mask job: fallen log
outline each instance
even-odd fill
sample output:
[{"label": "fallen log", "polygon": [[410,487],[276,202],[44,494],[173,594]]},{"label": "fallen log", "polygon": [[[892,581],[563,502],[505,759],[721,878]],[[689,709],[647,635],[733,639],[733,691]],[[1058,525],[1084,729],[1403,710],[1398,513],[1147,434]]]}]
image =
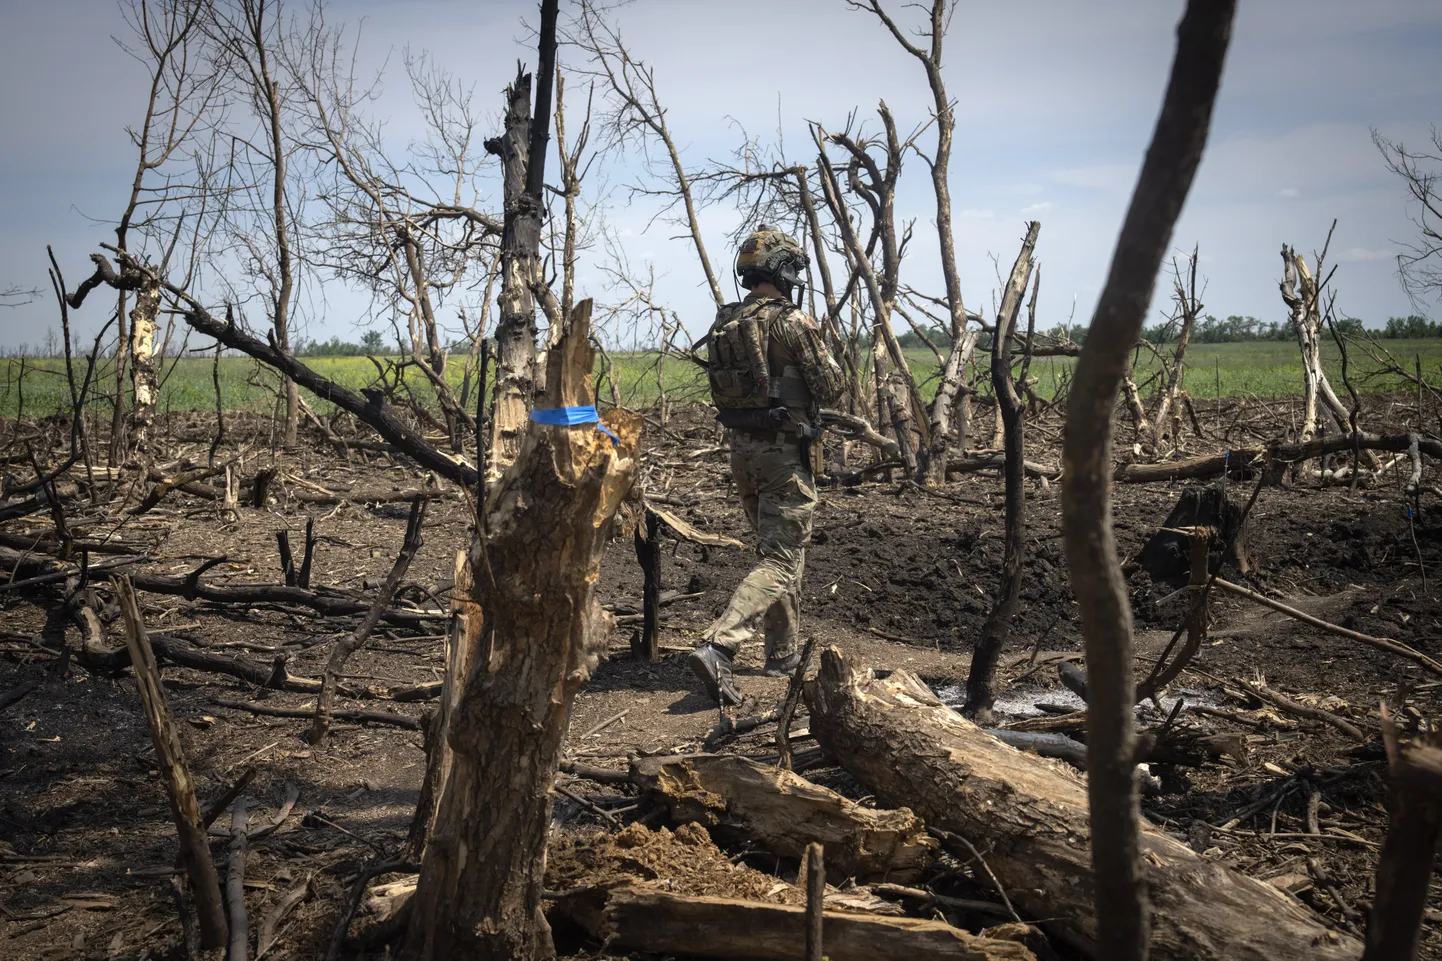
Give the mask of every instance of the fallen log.
[{"label": "fallen log", "polygon": [[1086,769],[1086,745],[1060,733],[1031,733],[1011,730],[995,729],[987,729],[986,733],[1019,750],[1031,752],[1039,756],[1060,759],[1079,769]]},{"label": "fallen log", "polygon": [[837,884],[846,879],[903,881],[915,878],[931,860],[938,846],[919,818],[906,809],[880,810],[865,808],[828,789],[785,770],[762,765],[737,755],[702,755],[642,757],[631,763],[630,780],[666,808],[675,823],[696,822],[723,839],[751,841],[775,854],[800,860],[809,843],[822,843],[829,880]]},{"label": "fallen log", "polygon": [[[419,731],[421,726],[418,719],[403,715],[386,712],[357,710],[336,710],[331,713],[331,717],[337,720],[381,724]],[[216,698],[210,702],[219,707],[245,711],[253,714],[287,718],[313,718],[315,707],[295,708],[259,703]]]},{"label": "fallen log", "polygon": [[[143,555],[148,548],[149,544],[140,544],[132,540],[73,537],[71,544],[72,555],[82,552],[94,554],[129,555]],[[37,554],[58,555],[62,547],[50,531],[33,536],[7,531],[0,531],[0,546],[12,548],[26,554]]]},{"label": "fallen log", "polygon": [[[344,616],[364,614],[373,602],[359,593],[329,589],[309,589],[257,583],[214,585],[200,580],[203,573],[226,559],[222,557],[211,559],[185,576],[135,572],[129,578],[138,591],[182,597],[191,601],[201,600],[217,604],[255,605],[262,604],[288,604],[309,608],[324,616]],[[13,580],[8,587],[60,580],[79,572],[79,567],[49,557],[29,555],[22,551],[0,546],[0,570],[10,570],[15,577],[33,571],[39,575],[22,582]],[[448,611],[413,609],[391,606],[380,615],[383,621],[400,626],[414,626],[427,622],[441,622],[447,619]],[[91,566],[92,579],[118,567],[141,562],[144,558],[121,557],[103,567]]]},{"label": "fallen log", "polygon": [[[365,613],[371,607],[371,601],[347,592],[266,584],[244,584],[217,586],[201,582],[198,578],[153,574],[135,574],[130,578],[136,589],[150,593],[168,594],[212,603],[249,605],[269,603],[290,604],[306,607],[326,616],[345,616]],[[442,622],[448,617],[445,611],[410,610],[392,607],[382,613],[381,618],[385,622],[402,626],[414,626],[424,622]]]},{"label": "fallen log", "polygon": [[[799,961],[805,958],[805,909],[799,906],[769,904],[714,897],[687,897],[629,885],[609,888],[588,888],[566,893],[551,908],[606,944],[655,954],[699,957]],[[977,936],[940,922],[828,910],[824,912],[825,955],[833,961],[911,961],[918,958],[952,961],[1034,961],[1035,955],[1022,944]]]},{"label": "fallen log", "polygon": [[[1256,466],[1268,456],[1268,447],[1254,446],[1156,464],[1122,464],[1113,474],[1113,481],[1128,483],[1142,483],[1217,476],[1224,472],[1241,473]],[[1346,433],[1320,438],[1301,444],[1278,445],[1270,449],[1272,458],[1282,462],[1298,462],[1329,454],[1358,450],[1379,450],[1397,453],[1407,452],[1413,444],[1412,434],[1380,435],[1361,431],[1357,435]],[[1436,459],[1442,459],[1442,440],[1429,437],[1419,437],[1416,442],[1418,451]]]},{"label": "fallen log", "polygon": [[[950,457],[946,465],[947,475],[967,473],[988,470],[1004,470],[1004,451],[986,451]],[[1035,478],[1057,479],[1061,474],[1061,468],[1038,463],[1030,460],[1023,460],[1025,476]]]},{"label": "fallen log", "polygon": [[[1087,798],[1084,781],[1060,763],[1024,754],[999,742],[941,703],[917,678],[902,670],[878,680],[870,670],[846,662],[834,648],[823,651],[820,672],[806,687],[811,729],[824,749],[870,790],[889,803],[906,802],[932,826],[953,832],[989,853],[987,863],[1023,917],[1036,918],[1055,937],[1095,958],[1095,891],[1090,861]],[[1142,825],[1142,861],[1152,914],[1151,953],[1159,961],[1286,961],[1290,959],[1356,959],[1362,947],[1355,939],[1330,930],[1302,905],[1271,886],[1202,857],[1153,826]]]}]

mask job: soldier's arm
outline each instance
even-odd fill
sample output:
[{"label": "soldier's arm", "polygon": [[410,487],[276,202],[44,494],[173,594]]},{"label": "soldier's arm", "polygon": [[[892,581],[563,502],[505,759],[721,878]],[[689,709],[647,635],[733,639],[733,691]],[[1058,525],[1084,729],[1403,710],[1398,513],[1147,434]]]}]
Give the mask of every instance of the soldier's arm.
[{"label": "soldier's arm", "polygon": [[793,355],[815,403],[819,407],[834,407],[845,393],[845,382],[841,369],[829,351],[817,322],[802,311],[788,311],[778,328]]}]

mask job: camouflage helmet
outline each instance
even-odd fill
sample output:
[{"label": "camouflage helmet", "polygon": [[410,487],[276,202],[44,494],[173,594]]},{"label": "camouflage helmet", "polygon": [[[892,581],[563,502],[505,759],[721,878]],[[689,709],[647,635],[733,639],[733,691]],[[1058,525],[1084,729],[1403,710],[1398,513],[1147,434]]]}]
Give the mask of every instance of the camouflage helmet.
[{"label": "camouflage helmet", "polygon": [[750,290],[758,280],[769,281],[786,291],[801,282],[801,273],[809,264],[809,258],[796,240],[773,226],[762,224],[741,244],[737,254],[736,271],[743,285]]}]

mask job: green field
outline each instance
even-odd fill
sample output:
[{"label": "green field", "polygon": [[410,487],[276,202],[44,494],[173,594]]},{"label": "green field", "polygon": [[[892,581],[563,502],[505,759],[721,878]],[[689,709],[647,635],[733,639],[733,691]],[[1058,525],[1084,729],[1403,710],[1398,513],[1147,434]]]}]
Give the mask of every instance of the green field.
[{"label": "green field", "polygon": [[[1296,345],[1285,341],[1194,345],[1189,351],[1185,387],[1195,400],[1245,395],[1269,398],[1301,393],[1301,363]],[[68,409],[71,403],[62,359],[0,359],[0,416],[43,416]],[[625,407],[651,407],[658,400],[657,353],[638,353],[597,357],[598,402],[609,405],[613,396]],[[275,405],[275,373],[245,357],[223,357],[219,366],[220,392],[225,409],[267,413]],[[159,406],[161,411],[211,411],[215,405],[212,358],[188,357],[167,364]],[[1425,382],[1442,388],[1442,340],[1384,341],[1380,344],[1410,372],[1419,357]],[[706,399],[702,371],[688,361],[671,355],[664,364],[666,393],[673,403]],[[376,381],[376,366],[364,357],[305,359],[316,372],[357,390]],[[1406,383],[1354,347],[1350,373],[1359,391],[1372,392],[1405,387]],[[1051,397],[1069,381],[1072,358],[1035,358],[1031,368],[1039,396]],[[909,350],[907,354],[924,396],[929,399],[936,390],[937,362],[930,350]],[[1323,344],[1328,373],[1338,393],[1344,395],[1340,358],[1333,343]],[[419,403],[434,402],[434,388],[415,374],[404,384]],[[1150,354],[1143,351],[1137,362],[1137,379],[1145,398],[1153,394],[1146,380],[1156,365]],[[96,384],[101,393],[114,389],[113,368],[108,361],[97,369]],[[461,357],[456,357],[447,373],[458,393],[464,376]],[[988,381],[985,355],[977,355],[976,380],[985,394]],[[311,399],[319,412],[329,410],[328,405]],[[102,404],[96,395],[90,403]]]}]

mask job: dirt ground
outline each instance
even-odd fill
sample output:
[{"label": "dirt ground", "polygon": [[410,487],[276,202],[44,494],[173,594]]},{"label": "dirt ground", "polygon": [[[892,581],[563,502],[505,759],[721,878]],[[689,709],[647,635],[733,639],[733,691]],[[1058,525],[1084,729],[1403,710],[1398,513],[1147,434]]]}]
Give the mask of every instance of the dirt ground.
[{"label": "dirt ground", "polygon": [[[132,679],[69,669],[54,675],[54,585],[0,593],[0,693],[37,678],[43,686],[0,713],[0,959],[184,958],[174,893],[175,831]],[[1238,699],[1232,679],[1264,677],[1271,688],[1366,725],[1382,702],[1405,700],[1404,723],[1442,715],[1441,683],[1408,662],[1229,596],[1213,596],[1209,642],[1177,685],[1189,703],[1218,708],[1228,717],[1186,712],[1201,728],[1244,735],[1248,756],[1201,768],[1158,770],[1163,790],[1144,799],[1145,815],[1203,851],[1252,875],[1289,885],[1331,924],[1356,931],[1365,925],[1379,843],[1386,828],[1384,764],[1378,739],[1361,746],[1336,730]],[[270,823],[294,793],[294,808],[272,835],[251,844],[245,882],[253,936],[288,891],[307,892],[280,924],[266,958],[322,958],[358,871],[400,849],[408,830],[425,762],[419,731],[341,722],[323,749],[302,740],[307,720],[261,716],[215,704],[216,699],[305,708],[312,698],[170,665],[163,676],[203,807],[253,765],[251,828]],[[1002,556],[1001,480],[991,473],[965,475],[936,493],[886,480],[822,492],[804,590],[804,633],[876,667],[910,669],[947,695],[965,679],[971,646],[990,607]],[[1426,500],[1410,514],[1399,483],[1354,491],[1303,485],[1264,489],[1252,514],[1256,572],[1229,577],[1354,630],[1394,638],[1442,657],[1442,507]],[[662,662],[638,663],[627,652],[642,581],[629,537],[609,546],[600,583],[601,600],[620,614],[611,652],[576,701],[567,748],[570,758],[620,770],[629,755],[698,750],[719,716],[684,669],[684,655],[752,562],[746,551],[666,540],[663,586],[687,595],[664,606]],[[279,582],[275,531],[289,528],[294,544],[311,516],[319,536],[313,584],[362,589],[385,577],[405,528],[405,503],[318,505],[288,500],[282,483],[265,509],[244,508],[229,522],[209,503],[177,493],[122,532],[152,542],[152,569],[181,574],[222,553],[228,560],[206,576],[215,583]],[[1028,482],[1027,553],[1021,604],[1003,660],[1005,708],[1033,713],[1035,702],[1065,702],[1054,667],[1083,647],[1061,552],[1059,486]],[[272,604],[230,610],[163,595],[142,596],[146,624],[208,650],[267,663],[284,652],[290,674],[319,678],[331,644],[354,624]],[[697,528],[746,539],[744,520],[729,492],[724,455],[693,453],[715,443],[704,414],[689,410],[653,436],[647,488]],[[550,886],[559,889],[605,872],[665,875],[664,865],[697,860],[693,828],[657,842],[659,854],[606,857],[616,827],[591,808],[558,796]],[[349,663],[350,681],[377,691],[441,678],[444,622],[413,631],[383,627]],[[405,596],[424,607],[446,597],[455,551],[466,543],[470,514],[455,496],[433,503]],[[690,890],[794,900],[795,864],[743,849],[718,852]],[[415,486],[420,474],[377,455],[368,463],[307,447],[279,455],[285,472],[330,489]],[[1116,526],[1122,552],[1135,553],[1176,502],[1182,483],[1117,486]],[[1132,578],[1140,653],[1156,657],[1185,615],[1168,585]],[[660,826],[656,812],[617,789],[562,778],[564,784],[628,828],[631,849],[652,850],[635,833]],[[775,705],[787,682],[761,676],[759,647],[742,655],[743,714]],[[192,416],[169,426],[173,454],[204,457],[208,426]],[[732,741],[726,748],[766,759],[776,751],[773,726]],[[1435,886],[1422,956],[1442,959],[1442,901]],[[806,776],[857,798],[866,792],[825,762]],[[423,704],[366,699],[343,705],[419,717]],[[1311,785],[1321,790],[1320,834],[1305,838],[1305,808]],[[272,457],[257,426],[247,463],[260,467]],[[222,865],[230,830],[224,813],[212,829]],[[40,532],[45,524],[34,516],[4,525],[9,533]],[[562,948],[590,958],[597,949],[558,933]],[[384,950],[347,946],[342,957],[384,957]],[[938,889],[989,896],[953,878]],[[1252,483],[1234,480],[1233,495],[1245,500]],[[1218,828],[1249,807],[1257,809],[1228,830]],[[120,645],[119,619],[108,630]]]}]

